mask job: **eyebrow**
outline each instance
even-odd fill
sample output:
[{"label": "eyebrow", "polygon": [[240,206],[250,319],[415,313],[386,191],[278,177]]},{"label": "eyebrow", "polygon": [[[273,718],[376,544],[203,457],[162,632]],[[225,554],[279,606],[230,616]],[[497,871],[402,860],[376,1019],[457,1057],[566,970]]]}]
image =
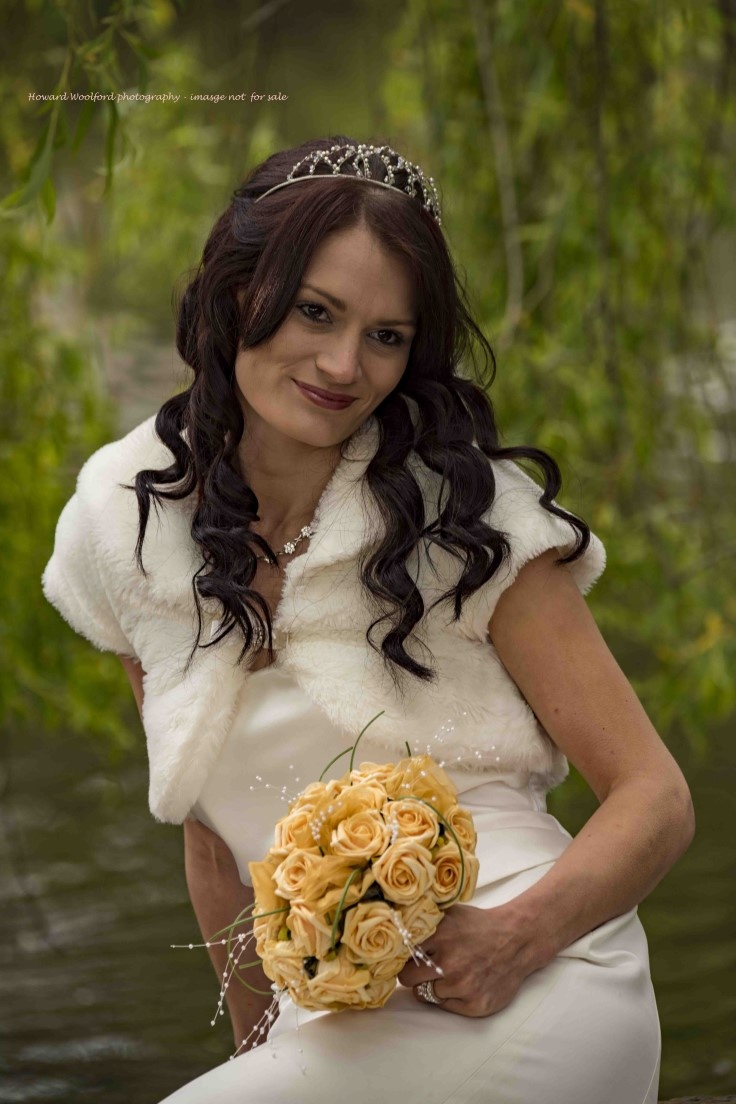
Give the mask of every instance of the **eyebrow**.
[{"label": "eyebrow", "polygon": [[[346,304],[341,299],[315,286],[304,283],[301,286],[310,290],[324,297],[338,309],[342,311],[346,310]],[[376,325],[385,326],[394,326],[399,325],[415,327],[417,324],[413,318],[408,320],[383,320],[376,323]]]}]

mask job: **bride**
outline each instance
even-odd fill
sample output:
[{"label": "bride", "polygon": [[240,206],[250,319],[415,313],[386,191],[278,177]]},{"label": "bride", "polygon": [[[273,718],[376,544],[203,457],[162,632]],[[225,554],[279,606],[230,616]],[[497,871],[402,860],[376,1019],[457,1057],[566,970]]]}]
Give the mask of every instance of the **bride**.
[{"label": "bride", "polygon": [[[480,868],[472,904],[454,905],[422,948],[427,959],[407,962],[386,1005],[357,1013],[304,1011],[283,994],[269,1032],[261,1030],[274,994],[259,965],[224,990],[238,1055],[172,1093],[169,1104],[267,1104],[389,1100],[438,1104],[656,1104],[662,1042],[645,936],[636,909],[689,846],[695,828],[688,785],[599,632],[583,597],[605,569],[605,549],[585,523],[555,502],[562,482],[555,460],[537,448],[501,447],[489,396],[460,370],[472,337],[491,350],[469,315],[445,241],[435,182],[388,147],[363,147],[341,135],[275,153],[250,174],[216,224],[181,304],[176,343],[195,380],[142,424],[89,457],[61,517],[43,584],[46,597],[97,647],[120,655],[139,705],[149,748],[151,812],[159,820],[183,825],[187,885],[218,978],[227,968],[226,948],[213,937],[254,900],[247,863],[264,858],[285,805],[381,710],[383,714],[360,742],[361,757],[378,763],[404,757],[405,742],[443,764],[475,820]],[[546,793],[565,779],[572,761],[601,803],[575,839],[546,810]],[[542,469],[545,492],[515,460],[526,458]]]}]

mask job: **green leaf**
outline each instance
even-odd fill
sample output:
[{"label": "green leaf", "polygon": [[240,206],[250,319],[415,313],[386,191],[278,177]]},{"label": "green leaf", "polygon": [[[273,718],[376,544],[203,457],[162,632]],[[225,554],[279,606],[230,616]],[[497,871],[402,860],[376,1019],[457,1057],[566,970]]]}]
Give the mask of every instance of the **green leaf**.
[{"label": "green leaf", "polygon": [[55,193],[55,188],[50,176],[45,179],[40,191],[39,195],[46,217],[47,223],[51,223],[54,217],[56,204]]},{"label": "green leaf", "polygon": [[53,144],[57,114],[52,112],[41,135],[38,145],[26,170],[27,178],[26,182],[22,187],[3,199],[0,204],[0,208],[7,209],[26,205],[38,194],[49,174],[51,168]]}]

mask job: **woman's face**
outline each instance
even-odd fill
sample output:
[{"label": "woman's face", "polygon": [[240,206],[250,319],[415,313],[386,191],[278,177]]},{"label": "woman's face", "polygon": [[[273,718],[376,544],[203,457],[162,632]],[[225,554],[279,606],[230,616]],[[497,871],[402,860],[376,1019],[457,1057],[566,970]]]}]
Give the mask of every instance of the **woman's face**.
[{"label": "woman's face", "polygon": [[[249,432],[270,427],[285,436],[316,447],[334,446],[349,437],[398,384],[404,372],[416,326],[415,291],[409,274],[399,259],[386,251],[370,231],[362,227],[333,233],[320,244],[306,270],[293,306],[269,341],[250,349],[239,349],[235,364],[235,383]],[[297,385],[302,384],[353,398],[349,404],[331,409],[315,404]]]}]

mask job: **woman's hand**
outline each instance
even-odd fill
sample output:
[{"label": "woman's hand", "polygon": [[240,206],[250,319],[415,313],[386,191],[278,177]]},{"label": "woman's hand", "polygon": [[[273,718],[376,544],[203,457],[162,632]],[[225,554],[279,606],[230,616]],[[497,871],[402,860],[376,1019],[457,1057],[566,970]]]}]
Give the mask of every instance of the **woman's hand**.
[{"label": "woman's hand", "polygon": [[[434,980],[435,993],[443,1002],[440,1009],[469,1017],[486,1017],[499,1011],[511,1002],[527,976],[544,965],[550,959],[540,952],[540,947],[520,931],[512,910],[502,906],[484,909],[458,903],[447,910],[435,933],[419,946],[444,972],[439,975],[431,965],[408,962],[397,978],[406,987],[414,987],[423,981]],[[415,991],[415,998],[423,1002]]]}]

